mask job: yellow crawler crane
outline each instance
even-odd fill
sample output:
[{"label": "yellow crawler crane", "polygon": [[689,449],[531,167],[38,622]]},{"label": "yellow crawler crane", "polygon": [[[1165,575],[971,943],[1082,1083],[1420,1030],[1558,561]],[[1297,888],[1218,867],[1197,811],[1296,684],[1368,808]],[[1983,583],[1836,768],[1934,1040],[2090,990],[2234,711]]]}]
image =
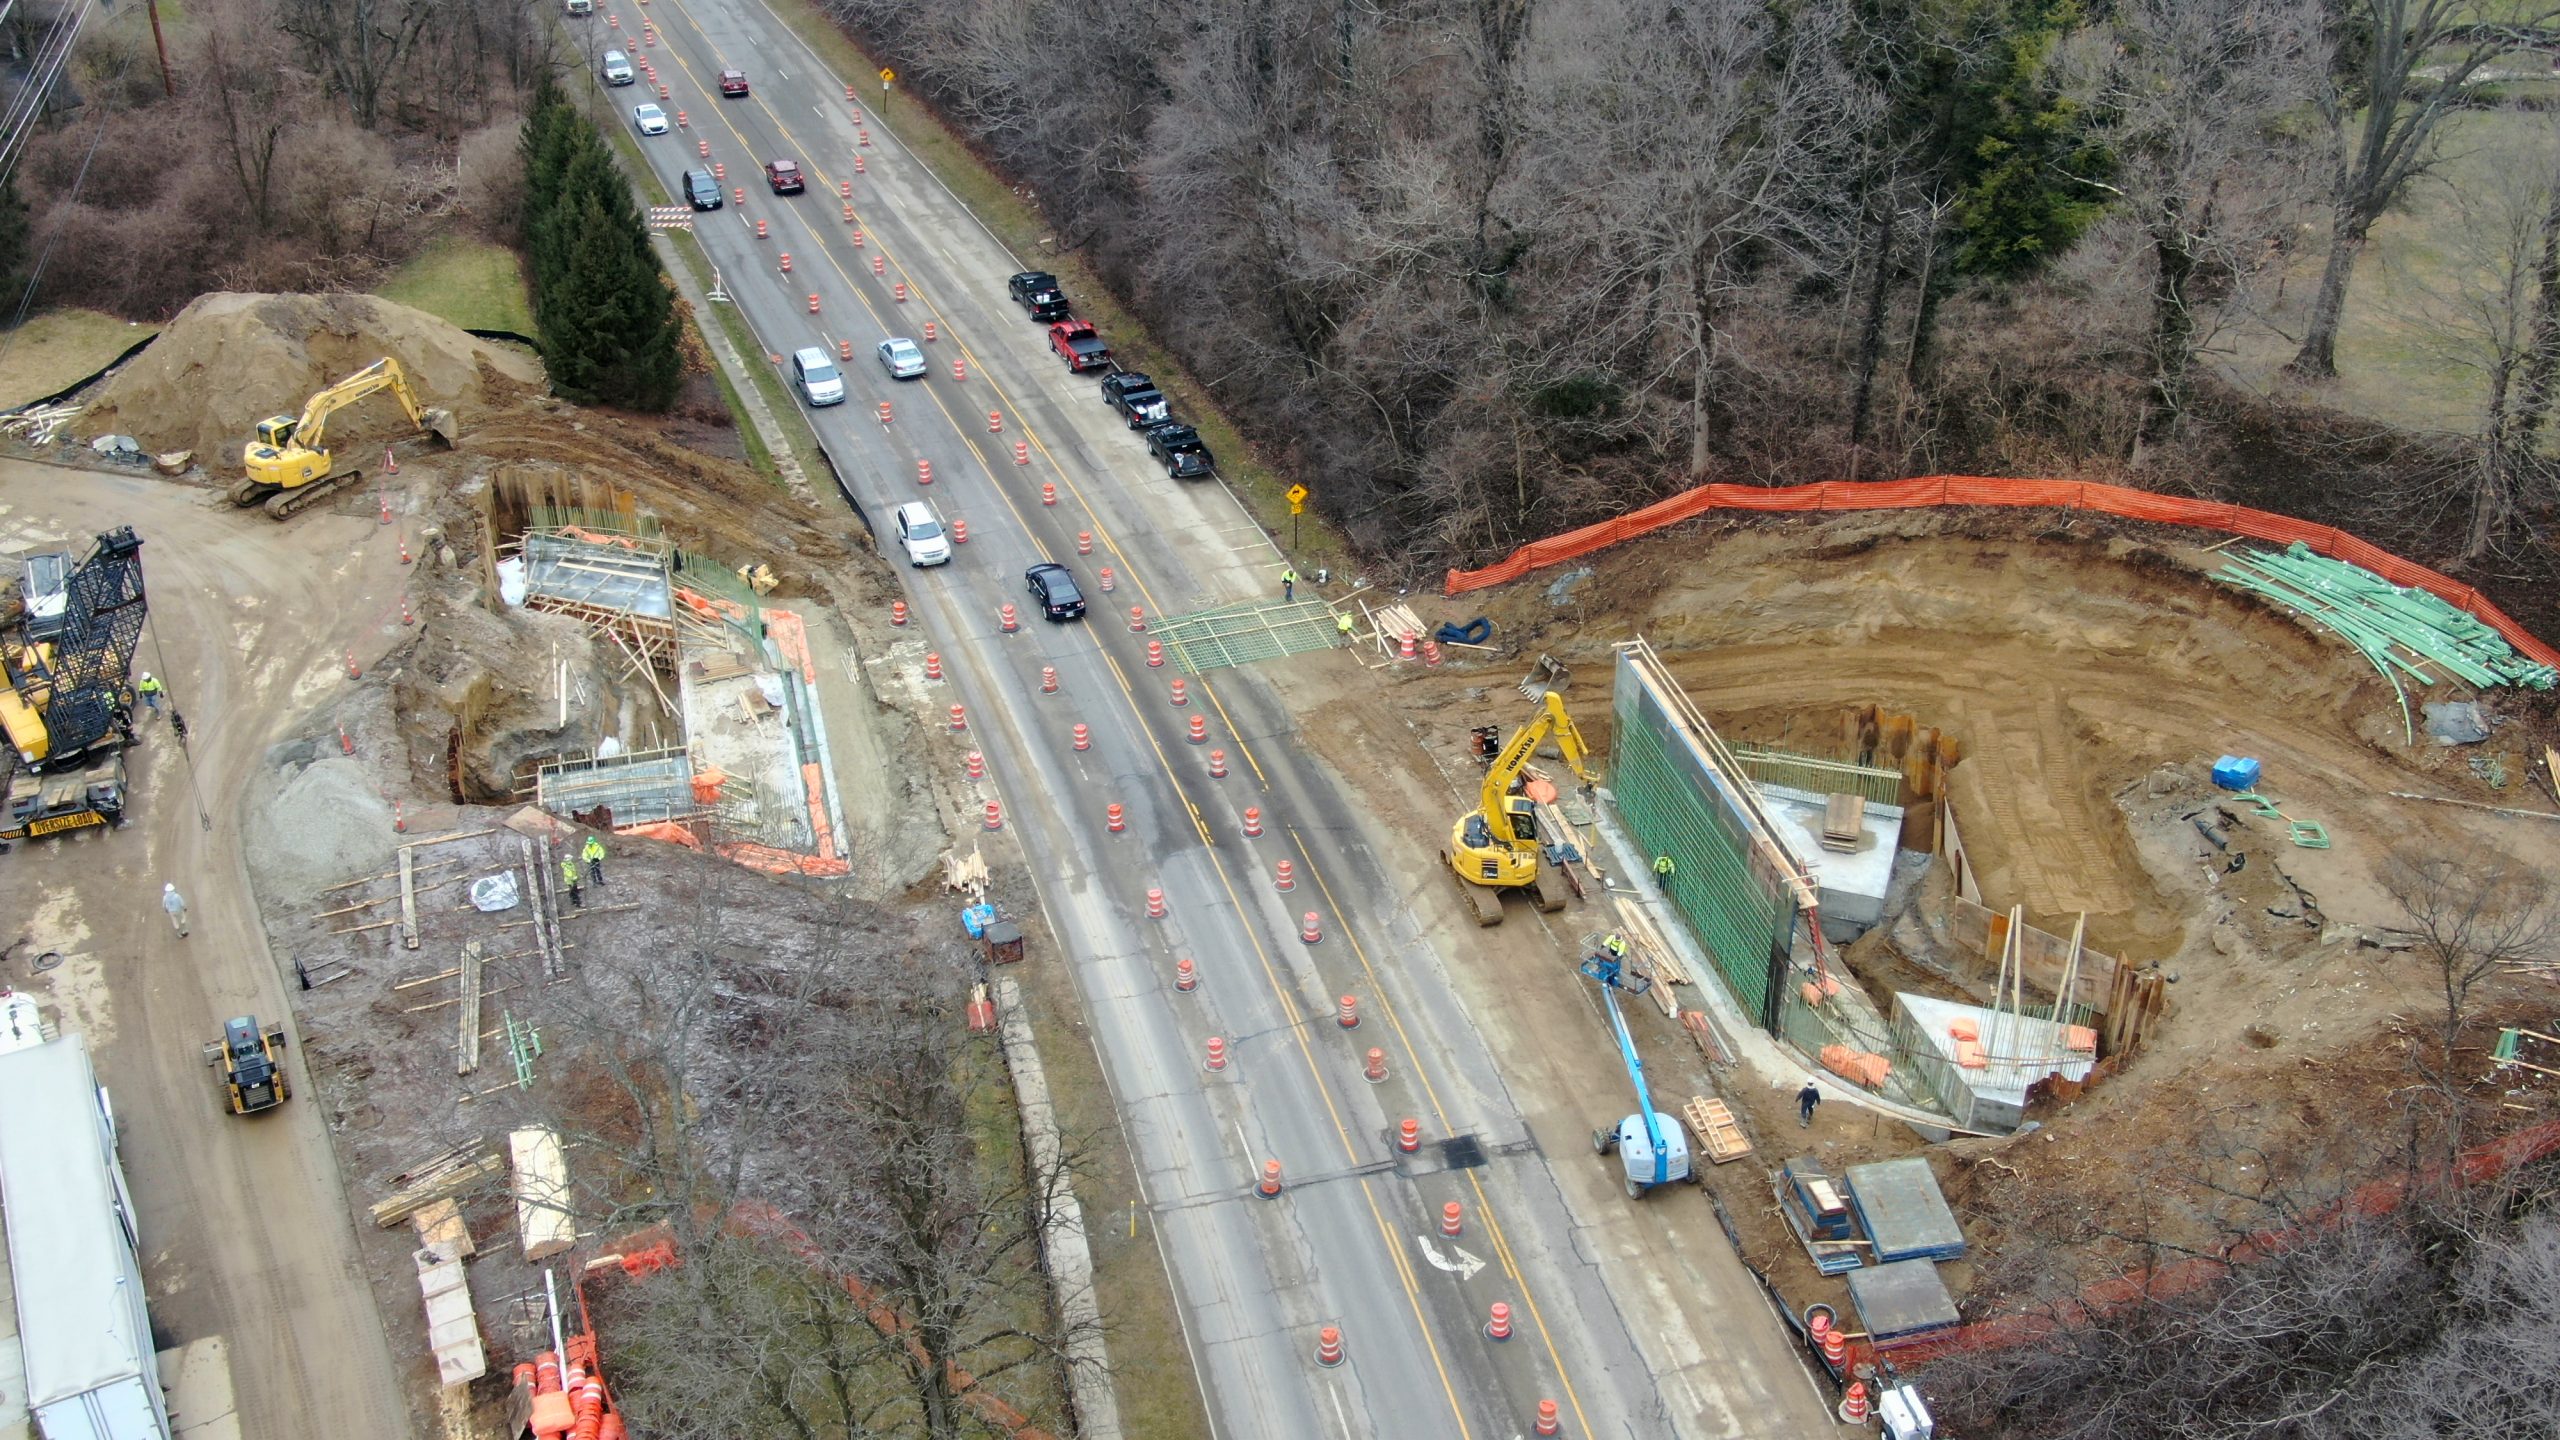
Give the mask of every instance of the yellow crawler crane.
[{"label": "yellow crawler crane", "polygon": [[259,422],[244,452],[245,477],[229,489],[229,498],[237,506],[263,505],[271,517],[281,521],[361,478],[359,467],[336,470],[324,442],[328,420],[338,411],[388,389],[414,424],[449,446],[457,442],[456,422],[450,410],[422,406],[397,361],[386,357],[311,396],[299,416],[278,415]]},{"label": "yellow crawler crane", "polygon": [[1487,768],[1478,807],[1460,815],[1454,823],[1450,847],[1441,854],[1459,880],[1481,926],[1499,925],[1503,917],[1502,895],[1507,891],[1528,890],[1543,913],[1563,910],[1566,898],[1561,883],[1544,862],[1535,805],[1556,798],[1552,786],[1543,780],[1523,780],[1532,755],[1551,736],[1567,764],[1586,786],[1598,783],[1586,765],[1587,749],[1559,694],[1551,690],[1543,694],[1541,715],[1513,736]]}]

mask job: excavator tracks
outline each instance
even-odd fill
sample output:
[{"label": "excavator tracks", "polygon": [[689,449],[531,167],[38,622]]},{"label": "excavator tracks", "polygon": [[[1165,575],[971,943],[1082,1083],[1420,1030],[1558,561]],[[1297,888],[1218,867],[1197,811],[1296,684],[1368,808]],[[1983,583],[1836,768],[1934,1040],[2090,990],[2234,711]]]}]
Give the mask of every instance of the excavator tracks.
[{"label": "excavator tracks", "polygon": [[[281,522],[337,492],[346,489],[362,479],[363,472],[357,468],[293,489],[274,492],[265,499],[262,507],[270,518]],[[258,504],[255,496],[245,502],[238,499],[238,487],[234,487],[235,504]],[[245,481],[242,486],[258,485],[259,481]]]},{"label": "excavator tracks", "polygon": [[1501,924],[1503,919],[1503,905],[1501,892],[1493,887],[1476,885],[1459,876],[1452,854],[1444,848],[1440,853],[1442,864],[1467,900],[1480,927],[1491,927]]}]

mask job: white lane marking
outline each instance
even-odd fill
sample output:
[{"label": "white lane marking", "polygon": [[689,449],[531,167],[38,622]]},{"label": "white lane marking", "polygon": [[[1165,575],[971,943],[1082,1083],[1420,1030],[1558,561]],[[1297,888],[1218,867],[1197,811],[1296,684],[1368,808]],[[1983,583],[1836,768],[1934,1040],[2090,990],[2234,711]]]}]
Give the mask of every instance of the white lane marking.
[{"label": "white lane marking", "polygon": [[1449,1247],[1454,1260],[1443,1258],[1428,1236],[1417,1234],[1414,1238],[1427,1261],[1441,1271],[1458,1275],[1461,1281],[1468,1280],[1485,1268],[1485,1261],[1456,1245]]}]

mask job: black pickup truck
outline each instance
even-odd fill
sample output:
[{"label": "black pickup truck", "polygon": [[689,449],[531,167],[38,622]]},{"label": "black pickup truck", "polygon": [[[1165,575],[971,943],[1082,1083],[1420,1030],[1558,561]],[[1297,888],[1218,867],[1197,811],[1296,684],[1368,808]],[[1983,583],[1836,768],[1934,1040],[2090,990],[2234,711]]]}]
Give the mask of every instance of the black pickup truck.
[{"label": "black pickup truck", "polygon": [[1048,272],[1020,272],[1009,278],[1008,287],[1013,300],[1024,306],[1034,320],[1043,324],[1066,319],[1072,311],[1055,277]]},{"label": "black pickup truck", "polygon": [[1102,389],[1106,403],[1123,416],[1131,430],[1143,430],[1169,421],[1169,403],[1149,378],[1143,372],[1119,371],[1103,378]]},{"label": "black pickup truck", "polygon": [[1149,450],[1165,467],[1168,477],[1180,479],[1206,478],[1214,474],[1214,458],[1193,427],[1176,422],[1168,422],[1148,428],[1146,435]]}]

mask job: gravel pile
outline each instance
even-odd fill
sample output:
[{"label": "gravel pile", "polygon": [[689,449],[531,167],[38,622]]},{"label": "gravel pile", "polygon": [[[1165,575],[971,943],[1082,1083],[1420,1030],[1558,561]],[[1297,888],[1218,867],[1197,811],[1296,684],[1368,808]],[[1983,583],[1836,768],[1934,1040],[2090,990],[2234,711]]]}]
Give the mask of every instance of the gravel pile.
[{"label": "gravel pile", "polygon": [[330,753],[315,759],[291,774],[268,805],[255,813],[249,823],[250,860],[277,901],[305,900],[332,884],[389,870],[396,860],[391,810],[363,769],[355,760]]}]

